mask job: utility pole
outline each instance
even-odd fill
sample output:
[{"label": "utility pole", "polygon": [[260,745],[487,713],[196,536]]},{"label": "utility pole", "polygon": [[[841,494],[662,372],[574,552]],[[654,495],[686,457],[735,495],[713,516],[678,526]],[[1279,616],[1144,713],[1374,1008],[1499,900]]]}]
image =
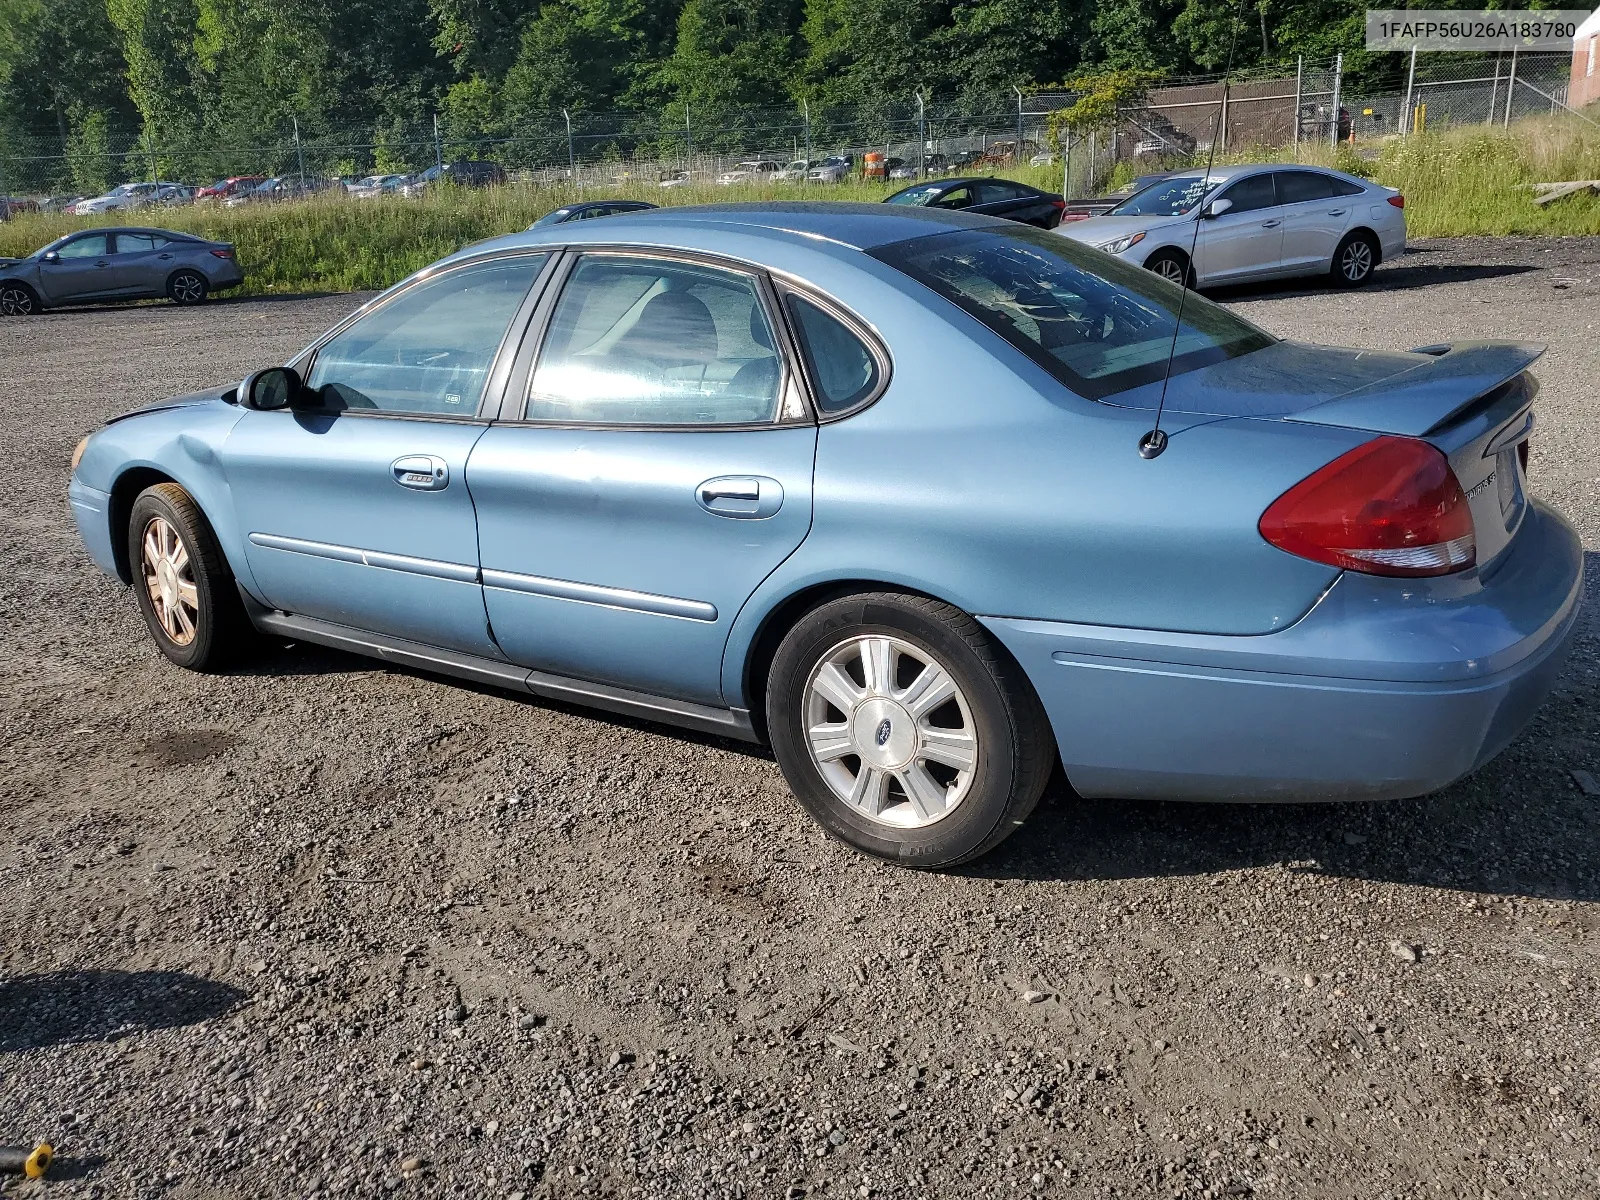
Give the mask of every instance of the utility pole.
[{"label": "utility pole", "polygon": [[1517,76],[1518,50],[1514,45],[1511,58],[1504,115],[1503,128],[1508,129],[1511,116]]},{"label": "utility pole", "polygon": [[305,169],[303,151],[298,125],[297,117],[292,116],[294,132],[294,140],[297,153],[299,176],[299,185],[303,191],[305,185]]},{"label": "utility pole", "polygon": [[436,166],[442,176],[442,146],[440,135],[438,114],[436,111],[433,115],[433,130],[436,155]]},{"label": "utility pole", "polygon": [[1063,124],[1062,129],[1063,155],[1064,162],[1063,171],[1063,200],[1070,200],[1071,184],[1071,173],[1070,169],[1072,141],[1070,128]]},{"label": "utility pole", "polygon": [[692,180],[693,167],[692,162],[693,153],[691,120],[689,103],[685,99],[686,159],[686,170],[688,177]]},{"label": "utility pole", "polygon": [[1494,122],[1498,108],[1499,86],[1501,71],[1501,61],[1502,55],[1497,54],[1495,64],[1495,72],[1491,88],[1491,95],[1488,107],[1488,111],[1484,122],[1485,126],[1491,126]]},{"label": "utility pole", "polygon": [[1292,140],[1294,161],[1298,162],[1298,148],[1300,140],[1300,112],[1302,107],[1304,55],[1297,55],[1297,65],[1296,88],[1293,116],[1293,129]]},{"label": "utility pole", "polygon": [[926,160],[925,156],[926,144],[925,103],[923,95],[920,90],[915,93],[917,105],[918,139],[918,178],[926,178]]},{"label": "utility pole", "polygon": [[806,167],[802,179],[804,185],[809,185],[812,155],[811,126],[810,122],[808,101],[802,97],[802,104],[805,138],[805,153],[804,160]]},{"label": "utility pole", "polygon": [[562,112],[565,120],[568,152],[569,158],[569,181],[576,183],[575,156],[571,120],[569,111],[563,107]]},{"label": "utility pole", "polygon": [[1221,151],[1226,153],[1227,147],[1229,90],[1228,82],[1225,78],[1222,85],[1222,95],[1220,105],[1220,110],[1218,136]]},{"label": "utility pole", "polygon": [[157,182],[157,167],[154,149],[153,128],[148,124],[145,127],[146,147],[150,170],[150,180],[153,185]]},{"label": "utility pole", "polygon": [[1020,166],[1023,149],[1024,123],[1023,105],[1024,101],[1023,94],[1020,88],[1014,85],[1013,89],[1017,97],[1017,127],[1016,162]]},{"label": "utility pole", "polygon": [[1342,86],[1342,51],[1336,55],[1334,71],[1335,75],[1332,101],[1330,145],[1336,149],[1339,141],[1339,116]]},{"label": "utility pole", "polygon": [[1408,137],[1413,130],[1414,122],[1412,107],[1414,96],[1414,81],[1417,58],[1418,48],[1414,45],[1411,53],[1405,102],[1402,117],[1401,137]]}]

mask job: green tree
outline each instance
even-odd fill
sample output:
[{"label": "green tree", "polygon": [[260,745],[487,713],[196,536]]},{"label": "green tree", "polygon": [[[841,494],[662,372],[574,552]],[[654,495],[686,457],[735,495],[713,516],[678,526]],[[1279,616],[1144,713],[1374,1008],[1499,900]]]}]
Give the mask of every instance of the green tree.
[{"label": "green tree", "polygon": [[789,82],[796,64],[800,13],[796,0],[687,0],[680,14],[675,51],[662,70],[662,81],[674,96],[704,110],[725,110],[737,106],[788,106],[790,99]]}]

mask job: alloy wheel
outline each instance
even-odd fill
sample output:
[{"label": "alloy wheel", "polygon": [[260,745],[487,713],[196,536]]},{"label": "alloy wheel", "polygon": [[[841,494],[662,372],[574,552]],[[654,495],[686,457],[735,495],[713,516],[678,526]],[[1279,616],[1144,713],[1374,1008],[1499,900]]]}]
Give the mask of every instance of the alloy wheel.
[{"label": "alloy wheel", "polygon": [[153,516],[145,525],[141,539],[141,562],[145,585],[155,613],[166,635],[176,646],[187,646],[195,639],[199,622],[199,599],[188,551],[174,526],[163,517]]},{"label": "alloy wheel", "polygon": [[1358,238],[1347,245],[1341,257],[1340,270],[1346,280],[1353,283],[1362,281],[1371,270],[1373,255],[1370,245],[1364,240]]},{"label": "alloy wheel", "polygon": [[1174,258],[1169,257],[1158,260],[1154,265],[1155,273],[1174,284],[1183,285],[1186,274],[1183,264]]},{"label": "alloy wheel", "polygon": [[814,668],[804,690],[804,728],[812,762],[835,795],[863,815],[883,824],[909,830],[927,827],[947,816],[968,795],[979,759],[978,732],[966,698],[950,672],[928,652],[903,639],[880,634],[854,636],[833,647]]},{"label": "alloy wheel", "polygon": [[0,288],[0,315],[11,316],[30,316],[35,310],[35,304],[32,295],[24,289],[19,287]]},{"label": "alloy wheel", "polygon": [[171,285],[173,299],[182,304],[196,304],[204,297],[204,284],[197,275],[185,273],[174,278]]}]

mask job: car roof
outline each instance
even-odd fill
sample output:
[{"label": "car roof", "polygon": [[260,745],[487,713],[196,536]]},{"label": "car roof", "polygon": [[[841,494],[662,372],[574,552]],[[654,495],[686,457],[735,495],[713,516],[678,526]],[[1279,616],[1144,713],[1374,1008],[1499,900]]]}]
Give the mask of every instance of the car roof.
[{"label": "car roof", "polygon": [[959,211],[893,206],[880,203],[825,202],[752,202],[654,208],[619,214],[600,222],[586,222],[538,227],[470,247],[460,255],[477,254],[487,250],[585,242],[673,246],[674,232],[701,233],[717,228],[780,241],[821,240],[861,251],[946,231],[980,228],[1008,229],[1013,226],[1003,219]]}]

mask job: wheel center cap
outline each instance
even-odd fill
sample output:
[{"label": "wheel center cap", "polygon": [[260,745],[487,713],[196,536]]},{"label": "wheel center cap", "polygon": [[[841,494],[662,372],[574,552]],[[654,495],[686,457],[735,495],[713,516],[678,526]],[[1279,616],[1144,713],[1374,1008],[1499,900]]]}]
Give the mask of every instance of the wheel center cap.
[{"label": "wheel center cap", "polygon": [[871,698],[858,705],[851,721],[851,738],[857,753],[864,763],[881,770],[895,770],[907,765],[917,748],[916,724],[907,710],[894,701],[884,698]]}]

